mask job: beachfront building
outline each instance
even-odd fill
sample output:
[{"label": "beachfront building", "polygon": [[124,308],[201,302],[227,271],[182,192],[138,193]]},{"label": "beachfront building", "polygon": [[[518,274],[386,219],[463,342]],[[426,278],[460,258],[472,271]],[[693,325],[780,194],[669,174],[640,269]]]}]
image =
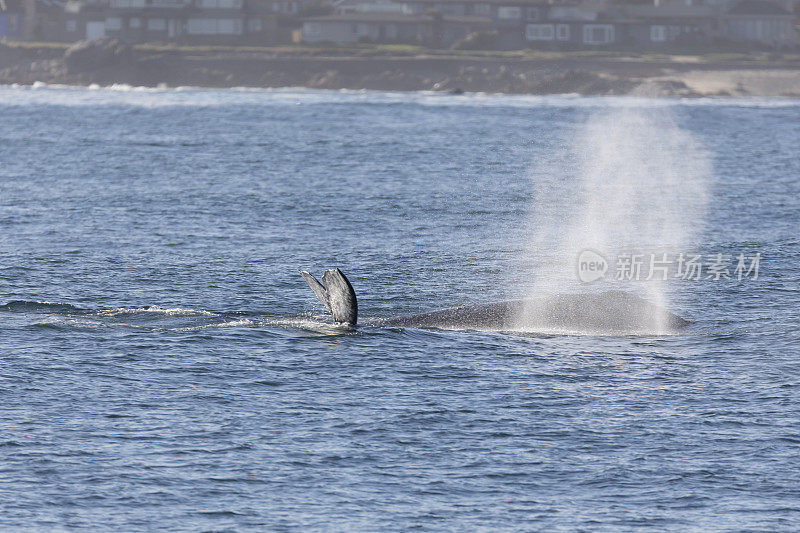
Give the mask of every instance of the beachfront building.
[{"label": "beachfront building", "polygon": [[292,30],[301,27],[299,17],[306,14],[311,8],[322,6],[325,0],[77,0],[70,0],[64,5],[62,25],[54,34],[52,39],[69,42],[106,36],[117,38],[129,43],[156,42],[187,44],[261,45],[290,42]]},{"label": "beachfront building", "polygon": [[742,0],[726,12],[722,18],[722,35],[734,42],[760,45],[778,49],[783,48],[793,48],[797,46],[796,17],[779,4],[765,0]]},{"label": "beachfront building", "polygon": [[657,5],[601,6],[597,5],[569,6],[552,6],[548,12],[546,21],[527,25],[525,35],[530,47],[550,49],[589,49],[606,48],[640,50],[671,48],[682,45],[691,46],[711,43],[715,27],[714,9],[708,6],[672,3]]},{"label": "beachfront building", "polygon": [[618,43],[623,34],[619,23],[608,19],[604,16],[605,4],[593,4],[573,5],[565,4],[548,7],[540,21],[526,24],[524,34],[527,47],[531,48],[558,49],[573,49],[611,47]]},{"label": "beachfront building", "polygon": [[691,0],[655,0],[654,5],[604,5],[592,4],[551,6],[544,21],[526,24],[525,37],[529,47],[559,50],[605,48],[642,51],[651,50],[706,50],[715,45],[730,46],[730,42],[747,43],[757,46],[792,48],[797,46],[797,35],[793,28],[795,18],[775,2],[764,0],[750,0],[702,3]]},{"label": "beachfront building", "polygon": [[[308,24],[304,23],[302,37],[304,42],[357,42],[362,41],[432,43],[437,46],[451,46],[472,34],[487,34],[483,42],[493,49],[519,49],[525,46],[524,32],[526,22],[541,20],[548,8],[547,0],[409,0],[401,1],[379,0],[343,0],[335,4],[336,15],[325,19],[307,20]],[[405,24],[404,31],[395,31],[394,24]],[[411,38],[415,32],[412,26],[417,29],[417,38]]]},{"label": "beachfront building", "polygon": [[[70,42],[107,36],[131,43],[156,42],[195,45],[266,45],[301,41],[309,43],[406,43],[441,48],[512,50],[516,49],[571,50],[611,49],[636,51],[659,50],[697,51],[719,49],[796,49],[798,45],[797,15],[786,8],[796,10],[800,0],[654,0],[645,4],[622,0],[332,0],[233,0],[0,0],[0,37]],[[29,5],[35,6],[33,17],[24,16]]]},{"label": "beachfront building", "polygon": [[0,38],[17,39],[22,36],[22,30],[24,11],[21,0],[5,0],[0,3]]},{"label": "beachfront building", "polygon": [[625,14],[629,19],[626,44],[639,49],[688,48],[711,45],[718,30],[717,14],[715,8],[707,5],[695,4],[691,1],[684,0],[679,2],[662,2],[658,5],[632,5],[625,8]]},{"label": "beachfront building", "polygon": [[470,16],[487,18],[491,23],[493,49],[509,50],[525,48],[525,32],[526,24],[545,20],[550,4],[545,0],[409,0],[405,4],[407,10],[412,13],[424,13],[437,12],[445,16],[456,17]]},{"label": "beachfront building", "polygon": [[303,21],[302,40],[309,43],[397,43],[421,45],[436,47],[448,47],[472,32],[491,29],[491,21],[484,17],[450,17],[437,14],[432,15],[385,12],[354,12],[351,13],[309,18]]},{"label": "beachfront building", "polygon": [[401,42],[460,47],[471,38],[483,48],[502,50],[532,48],[551,50],[603,49],[632,50],[700,50],[737,42],[748,42],[761,46],[795,46],[794,19],[780,4],[796,0],[653,0],[649,3],[594,0],[579,1],[567,0],[340,0],[334,4],[333,16],[304,20],[302,40],[310,43]]},{"label": "beachfront building", "polygon": [[327,16],[309,18],[303,21],[302,32],[302,41],[310,43],[344,43],[375,42],[404,43],[425,45],[433,43],[435,20],[431,17],[410,15],[402,13],[353,12],[344,14],[335,14]]}]

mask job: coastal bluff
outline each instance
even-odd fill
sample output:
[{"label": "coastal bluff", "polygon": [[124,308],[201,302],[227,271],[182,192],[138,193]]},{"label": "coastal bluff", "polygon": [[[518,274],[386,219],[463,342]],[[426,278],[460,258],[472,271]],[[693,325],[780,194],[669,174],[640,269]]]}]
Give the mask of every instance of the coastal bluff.
[{"label": "coastal bluff", "polygon": [[699,56],[638,56],[615,54],[525,53],[453,53],[445,51],[398,51],[377,49],[271,48],[189,48],[146,46],[131,47],[109,38],[70,46],[0,43],[0,84],[31,84],[36,82],[73,85],[100,85],[127,84],[138,86],[254,87],[258,88],[303,87],[307,88],[399,91],[486,92],[490,93],[673,96],[682,97],[733,96],[800,97],[800,56],[747,56],[714,58]]}]

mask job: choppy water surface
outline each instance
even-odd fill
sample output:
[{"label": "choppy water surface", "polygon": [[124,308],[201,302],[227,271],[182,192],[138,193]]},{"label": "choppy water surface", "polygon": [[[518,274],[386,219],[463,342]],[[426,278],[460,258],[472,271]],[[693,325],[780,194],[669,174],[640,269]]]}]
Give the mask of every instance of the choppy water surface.
[{"label": "choppy water surface", "polygon": [[[645,100],[283,91],[115,91],[41,87],[0,88],[0,528],[7,529],[228,530],[786,530],[800,529],[800,384],[799,343],[800,105],[796,100]],[[646,115],[665,112],[710,161],[709,203],[686,252],[763,254],[758,279],[671,282],[670,309],[695,322],[682,335],[629,337],[446,331],[367,327],[352,332],[331,326],[296,270],[342,267],[358,292],[361,316],[375,317],[527,295],[543,268],[541,256],[530,245],[537,190],[580,188],[572,153],[587,124],[622,107]],[[655,144],[658,161],[680,160],[669,145]]]}]

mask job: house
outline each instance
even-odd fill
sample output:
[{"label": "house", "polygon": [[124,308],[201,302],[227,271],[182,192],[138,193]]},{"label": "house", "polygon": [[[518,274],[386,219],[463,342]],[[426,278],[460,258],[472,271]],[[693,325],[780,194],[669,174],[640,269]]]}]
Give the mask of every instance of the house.
[{"label": "house", "polygon": [[775,47],[796,47],[797,41],[793,17],[776,2],[765,0],[741,0],[737,4],[719,0],[707,0],[703,3],[692,0],[654,0],[653,5],[621,4],[605,5],[595,4],[571,5],[553,5],[549,10],[544,21],[525,24],[525,39],[529,47],[551,49],[586,49],[603,47],[626,50],[690,49],[707,48],[724,40]]},{"label": "house", "polygon": [[608,20],[605,16],[605,6],[596,4],[584,4],[582,5],[559,5],[549,7],[541,21],[527,24],[525,28],[525,39],[528,47],[554,49],[577,49],[607,47],[617,45],[625,34],[624,25],[617,21]]},{"label": "house", "polygon": [[722,17],[722,35],[733,42],[747,43],[776,48],[796,48],[798,44],[798,38],[795,26],[795,16],[779,5],[766,0],[743,0],[732,6]]},{"label": "house", "polygon": [[420,44],[428,44],[433,42],[434,30],[434,18],[423,15],[412,15],[400,13],[384,13],[374,12],[358,13],[354,12],[346,14],[337,14],[319,17],[312,17],[303,21],[302,32],[302,41],[310,43],[320,43],[324,42],[337,43],[382,42]]},{"label": "house", "polygon": [[385,12],[360,12],[308,18],[303,21],[302,40],[309,43],[355,43],[362,42],[414,44],[441,47],[447,47],[472,32],[491,28],[491,21],[484,17],[448,17],[437,14],[412,14]]},{"label": "house", "polygon": [[[196,33],[207,28],[203,23],[208,19],[189,19],[193,6],[190,0],[124,0],[109,0],[108,7],[104,10],[103,31],[105,35],[122,39],[127,42],[158,42],[179,41],[183,35]],[[213,5],[212,9],[216,12],[216,0],[197,0]],[[241,0],[225,0],[232,3],[237,2],[241,5]],[[238,24],[241,31],[241,20]]]},{"label": "house", "polygon": [[694,47],[712,45],[719,29],[717,10],[711,6],[693,4],[691,0],[681,2],[661,3],[657,5],[632,5],[625,8],[625,14],[633,20],[628,27],[628,45],[640,50],[670,48],[685,46]]},{"label": "house", "polygon": [[[120,39],[130,43],[155,42],[170,42],[195,45],[214,44],[218,45],[269,44],[290,41],[292,21],[296,18],[283,12],[301,12],[311,5],[319,5],[321,0],[298,0],[290,2],[277,2],[269,0],[71,0],[64,7],[63,26],[56,36],[57,40],[70,42],[85,39],[93,39],[104,35]],[[299,21],[293,24],[299,27]]]},{"label": "house", "polygon": [[487,19],[491,22],[491,29],[495,34],[494,39],[494,49],[518,49],[526,47],[525,34],[526,24],[545,20],[549,7],[547,0],[407,0],[405,4],[407,12],[418,14],[436,12],[446,17],[481,17]]},{"label": "house", "polygon": [[22,37],[22,29],[24,13],[24,9],[21,1],[7,0],[2,0],[0,3],[0,39],[4,38],[15,39]]},{"label": "house", "polygon": [[56,40],[70,42],[88,39],[95,39],[105,35],[105,5],[96,1],[79,1],[69,0],[63,7],[63,16],[62,25],[56,30],[55,34],[45,36],[49,40]]}]

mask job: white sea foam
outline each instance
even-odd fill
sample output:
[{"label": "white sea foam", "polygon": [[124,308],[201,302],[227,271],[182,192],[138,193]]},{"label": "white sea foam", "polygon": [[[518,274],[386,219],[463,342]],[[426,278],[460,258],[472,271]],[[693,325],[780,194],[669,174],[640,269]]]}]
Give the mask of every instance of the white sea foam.
[{"label": "white sea foam", "polygon": [[97,313],[99,316],[108,317],[113,317],[127,315],[147,313],[156,314],[167,316],[178,317],[209,316],[216,316],[216,314],[208,311],[182,308],[164,308],[157,306],[148,306],[150,307],[128,308],[117,308],[108,310],[104,310]]},{"label": "white sea foam", "polygon": [[228,105],[256,105],[341,104],[364,103],[380,104],[403,103],[434,107],[440,106],[534,108],[605,108],[622,106],[647,109],[680,106],[765,107],[800,107],[800,100],[789,98],[744,98],[724,97],[702,98],[656,98],[629,96],[527,95],[513,95],[478,93],[453,95],[430,91],[409,92],[358,90],[322,90],[297,87],[283,88],[256,88],[208,89],[186,86],[170,87],[136,87],[126,84],[113,84],[105,87],[95,84],[85,87],[79,87],[44,83],[38,81],[29,86],[10,85],[0,86],[0,105],[39,105],[44,104],[74,107],[87,106],[122,105],[151,108],[175,106],[214,107]]},{"label": "white sea foam", "polygon": [[203,324],[194,326],[176,327],[163,327],[153,328],[154,330],[161,331],[198,331],[208,329],[224,328],[247,327],[254,327],[260,324],[256,321],[248,319],[241,318],[239,319],[231,320],[223,322],[207,324]]}]

